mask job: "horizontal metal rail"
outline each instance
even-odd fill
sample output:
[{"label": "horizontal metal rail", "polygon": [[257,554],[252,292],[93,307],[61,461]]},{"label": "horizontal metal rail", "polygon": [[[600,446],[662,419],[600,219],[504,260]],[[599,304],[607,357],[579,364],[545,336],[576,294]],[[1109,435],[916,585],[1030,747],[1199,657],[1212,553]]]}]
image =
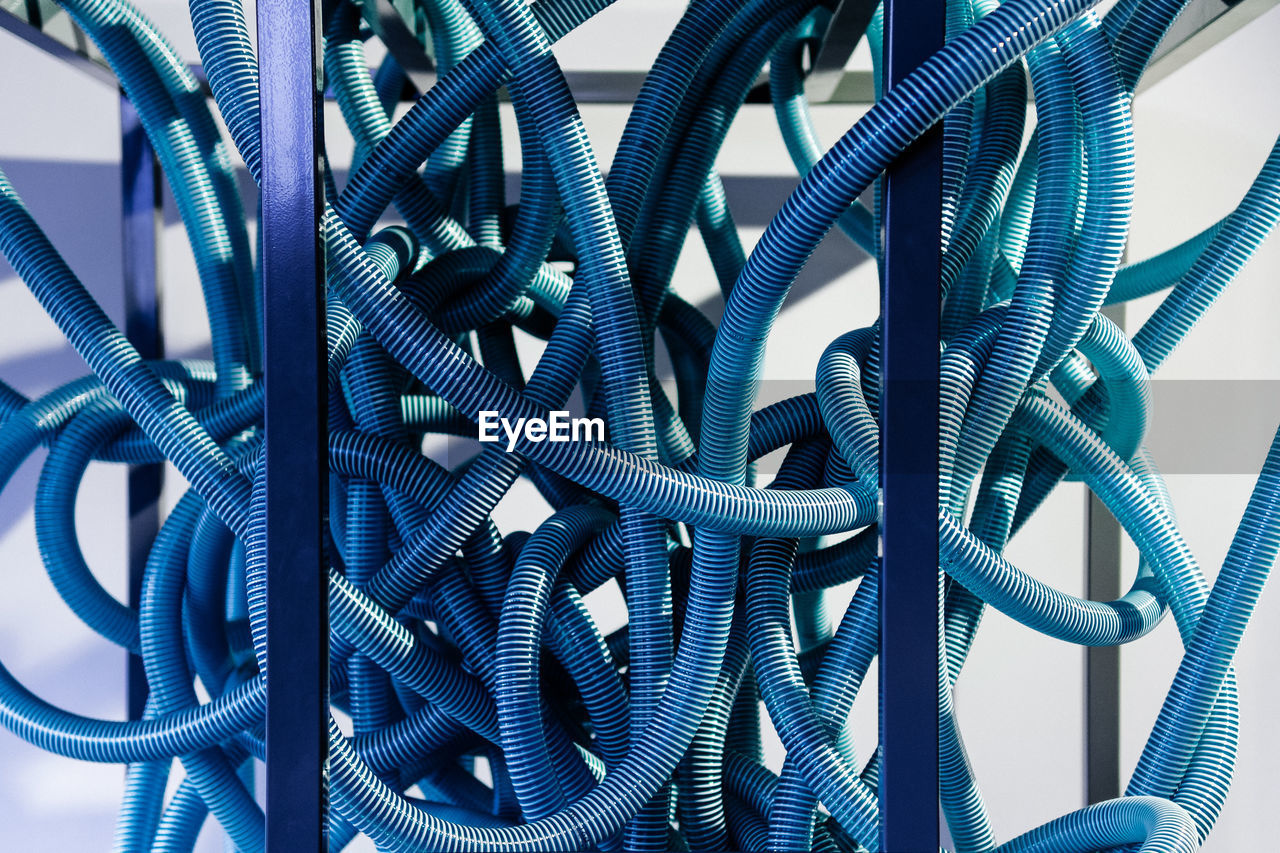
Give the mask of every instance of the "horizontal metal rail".
[{"label": "horizontal metal rail", "polygon": [[[1280,0],[1237,0],[1231,4],[1220,0],[1193,0],[1164,38],[1139,86],[1139,92],[1154,85],[1277,5]],[[861,20],[856,3],[842,19],[838,12],[832,23],[833,31],[820,49],[813,73],[805,86],[813,105],[868,105],[875,101],[874,83],[871,71],[839,68],[838,56],[846,62],[857,42],[851,38]],[[64,14],[31,22],[25,13],[28,4],[0,3],[0,28],[11,32],[112,86],[116,79],[99,54]],[[626,105],[634,102],[646,78],[646,71],[611,71],[565,70],[565,76],[575,100],[583,104]],[[431,86],[436,78],[424,53],[425,62],[412,67],[411,79],[417,89]],[[768,102],[768,76],[763,72],[750,93],[748,103]],[[411,33],[395,29],[397,56],[406,52]],[[199,64],[190,66],[199,80],[205,81]]]}]

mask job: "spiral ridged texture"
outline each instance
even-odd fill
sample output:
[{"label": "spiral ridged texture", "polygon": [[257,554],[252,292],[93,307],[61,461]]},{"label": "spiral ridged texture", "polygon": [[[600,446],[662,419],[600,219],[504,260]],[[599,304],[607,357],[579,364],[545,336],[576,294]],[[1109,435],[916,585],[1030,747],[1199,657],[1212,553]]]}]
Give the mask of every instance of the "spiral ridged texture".
[{"label": "spiral ridged texture", "polygon": [[[947,44],[823,151],[804,94],[803,52],[821,35],[831,4],[782,0],[702,0],[691,4],[657,57],[631,110],[606,181],[551,46],[611,0],[416,0],[440,77],[398,121],[392,118],[407,77],[390,57],[371,73],[364,61],[369,4],[325,3],[323,70],[356,149],[350,181],[325,204],[330,511],[326,553],[331,633],[330,848],[340,850],[361,832],[386,851],[877,850],[879,752],[854,741],[846,723],[879,646],[880,321],[846,331],[825,348],[809,391],[756,410],[756,391],[774,322],[799,272],[835,225],[869,253],[880,250],[880,209],[858,200],[902,150],[944,120],[941,303],[939,733],[941,807],[956,851],[1196,850],[1211,831],[1231,783],[1239,714],[1232,660],[1280,547],[1280,434],[1272,446],[1224,563],[1211,586],[1181,534],[1166,490],[1143,444],[1152,414],[1148,380],[1280,220],[1280,142],[1235,210],[1194,238],[1142,263],[1121,265],[1134,197],[1133,91],[1181,0],[1122,0],[1101,20],[1088,0],[956,0],[947,6]],[[74,759],[130,765],[113,850],[189,851],[210,816],[239,851],[262,849],[264,816],[253,795],[251,761],[260,760],[271,651],[266,632],[263,384],[254,253],[214,108],[254,182],[263,171],[258,69],[240,0],[189,0],[212,104],[164,38],[125,0],[59,0],[116,71],[157,154],[193,248],[212,336],[212,362],[144,362],[79,281],[0,172],[0,250],[93,373],[31,401],[0,383],[0,483],[39,448],[48,448],[33,504],[40,557],[65,605],[105,640],[142,656],[151,695],[140,721],[88,719],[43,701],[0,664],[0,724],[39,747]],[[998,847],[951,696],[988,604],[1040,634],[1091,647],[1135,642],[1172,614],[1186,650],[1125,796],[1063,816]],[[1089,601],[1049,586],[1003,556],[1009,538],[1069,472],[1108,505],[1143,556],[1133,587],[1115,602]],[[151,545],[138,609],[118,602],[96,582],[75,530],[76,491],[91,462],[140,464],[168,459],[190,484]],[[802,179],[753,248],[745,251],[714,164],[739,108],[766,64],[778,125]],[[476,446],[463,460],[423,452],[431,436],[480,437],[487,413],[534,420],[570,407],[602,421],[606,435],[551,442],[526,431]],[[676,264],[696,224],[726,301],[718,324],[677,294]],[[520,204],[507,204],[498,93],[505,86],[520,132]],[[1099,312],[1102,307],[1170,290],[1132,339]],[[504,531],[494,511],[524,481],[549,505]],[[614,581],[625,597],[626,621],[606,629],[586,596]],[[760,702],[787,753],[779,775],[763,764]],[[785,461],[768,486],[757,485],[754,461],[785,448]],[[846,611],[830,613],[826,589],[858,582]],[[532,365],[517,355],[517,334],[545,342]],[[662,351],[677,382],[674,402],[657,381]],[[882,10],[866,34],[880,68]],[[1025,147],[1028,80],[1034,93],[1035,129]],[[374,229],[393,204],[405,224]]]}]

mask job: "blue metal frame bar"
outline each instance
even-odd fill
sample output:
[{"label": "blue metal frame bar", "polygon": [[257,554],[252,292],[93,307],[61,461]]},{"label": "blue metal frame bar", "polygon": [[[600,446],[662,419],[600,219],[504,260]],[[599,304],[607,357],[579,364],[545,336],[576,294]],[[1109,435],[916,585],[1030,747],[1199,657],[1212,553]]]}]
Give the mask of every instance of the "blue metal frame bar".
[{"label": "blue metal frame bar", "polygon": [[[125,323],[125,334],[144,359],[163,358],[163,342],[160,318],[160,285],[158,273],[158,233],[161,211],[160,180],[158,165],[135,108],[123,95],[120,99],[122,200],[122,240]],[[128,589],[130,607],[139,607],[144,570],[149,552],[160,525],[160,503],[164,472],[163,464],[131,466],[128,471]],[[129,655],[127,675],[127,706],[130,719],[141,718],[147,694],[146,678],[140,655]]]},{"label": "blue metal frame bar", "polygon": [[327,581],[323,545],[328,475],[325,428],[326,396],[323,259],[320,225],[322,206],[321,94],[317,70],[319,9],[315,0],[258,0],[257,15],[261,97],[264,360],[265,367],[268,691],[266,717],[266,853],[327,850],[327,794],[328,646]]},{"label": "blue metal frame bar", "polygon": [[89,56],[75,46],[67,44],[44,31],[38,26],[8,9],[0,8],[0,30],[6,30],[48,54],[80,70],[93,78],[114,88],[118,88],[118,82],[112,71],[104,64]]},{"label": "blue metal frame bar", "polygon": [[[885,175],[884,238],[884,282],[882,296],[881,484],[882,488],[879,681],[881,765],[879,791],[882,850],[898,853],[936,853],[939,843],[938,729],[937,692],[939,612],[938,511],[939,358],[942,167],[941,125],[930,130],[890,166]],[[944,44],[943,0],[887,0],[885,20],[886,83],[890,89]]]}]

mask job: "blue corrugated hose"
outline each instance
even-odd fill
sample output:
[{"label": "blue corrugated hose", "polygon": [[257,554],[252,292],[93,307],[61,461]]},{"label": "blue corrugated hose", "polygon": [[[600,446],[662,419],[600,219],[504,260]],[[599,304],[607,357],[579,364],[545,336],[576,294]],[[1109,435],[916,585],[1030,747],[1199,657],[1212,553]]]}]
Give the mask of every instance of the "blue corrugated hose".
[{"label": "blue corrugated hose", "polygon": [[[823,151],[804,92],[805,55],[822,35],[832,4],[781,0],[696,0],[675,27],[630,110],[607,180],[551,47],[612,0],[418,0],[412,5],[439,77],[398,119],[394,108],[410,79],[389,55],[371,72],[365,56],[377,3],[325,3],[324,74],[355,144],[351,176],[326,204],[330,499],[327,545],[331,634],[331,849],[365,833],[383,850],[853,851],[877,849],[879,751],[849,733],[848,714],[877,651],[880,327],[874,318],[831,341],[818,363],[812,391],[755,409],[766,345],[793,281],[835,225],[872,256],[881,246],[877,176],[915,138],[944,118],[939,560],[944,601],[938,681],[941,806],[955,851],[1196,850],[1212,830],[1232,779],[1238,710],[1232,660],[1280,546],[1280,439],[1273,444],[1224,564],[1211,586],[1181,534],[1162,480],[1143,444],[1152,413],[1148,380],[1280,220],[1280,142],[1237,208],[1201,234],[1145,262],[1121,265],[1134,196],[1133,90],[1184,0],[1122,0],[1101,20],[1088,0],[955,0],[947,6],[947,44]],[[237,850],[261,850],[264,818],[253,792],[252,763],[265,757],[262,729],[270,650],[266,639],[263,402],[256,265],[232,165],[208,101],[176,52],[126,0],[59,0],[116,71],[156,152],[192,245],[212,337],[212,361],[143,361],[84,288],[0,173],[0,250],[93,373],[32,400],[0,382],[0,483],[45,447],[33,506],[43,566],[62,600],[95,633],[143,657],[150,693],[141,721],[86,718],[43,701],[0,665],[0,723],[31,743],[70,758],[130,765],[113,850],[190,850],[211,815]],[[1118,645],[1142,638],[1172,612],[1186,651],[1124,797],[1063,816],[998,847],[951,698],[988,603],[1028,628],[1077,645]],[[1046,585],[1003,555],[1007,541],[1066,474],[1082,479],[1118,519],[1143,558],[1132,588],[1114,602],[1089,601]],[[168,459],[191,484],[152,543],[138,609],[119,603],[99,584],[76,535],[76,492],[91,462],[142,463]],[[779,128],[802,180],[747,252],[714,163],[764,66]],[[262,161],[257,64],[239,0],[189,0],[196,41],[221,120],[254,182]],[[553,443],[525,434],[471,447],[484,412],[515,420],[567,409],[603,420],[607,435]],[[699,230],[726,303],[718,323],[678,294],[690,226]],[[1132,339],[1099,313],[1101,307],[1169,290]],[[507,203],[509,130],[497,92],[506,86],[519,138],[519,204]],[[604,624],[590,594],[614,582],[625,597],[626,619]],[[765,768],[759,702],[787,752],[780,774]],[[755,459],[787,450],[769,486],[758,486]],[[845,612],[833,613],[824,591],[856,581]],[[865,33],[876,68],[881,66],[882,10]],[[451,454],[424,453],[431,436],[455,436]],[[1028,74],[1036,126],[1024,147]],[[184,773],[165,799],[176,756]],[[670,365],[675,402],[658,381]],[[405,225],[381,225],[392,204]]]}]

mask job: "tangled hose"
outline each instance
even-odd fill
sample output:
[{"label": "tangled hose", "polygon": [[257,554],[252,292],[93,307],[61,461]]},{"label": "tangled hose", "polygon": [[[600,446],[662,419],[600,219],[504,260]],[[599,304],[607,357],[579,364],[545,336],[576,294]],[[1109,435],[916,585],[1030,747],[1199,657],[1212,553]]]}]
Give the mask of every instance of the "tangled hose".
[{"label": "tangled hose", "polygon": [[[823,152],[804,100],[802,56],[831,13],[830,4],[784,0],[698,0],[690,5],[646,76],[605,179],[550,46],[608,5],[608,0],[417,0],[440,78],[395,122],[394,107],[409,78],[391,57],[366,67],[367,4],[338,0],[324,20],[323,70],[356,146],[351,179],[326,203],[330,506],[327,546],[332,703],[329,733],[332,850],[364,833],[382,849],[434,851],[877,850],[879,753],[844,726],[878,646],[879,321],[834,339],[819,362],[812,391],[756,410],[756,387],[773,323],[799,271],[836,224],[868,252],[879,251],[880,209],[858,199],[913,139],[944,120],[939,561],[944,600],[938,680],[941,807],[956,851],[1196,850],[1212,830],[1232,779],[1238,710],[1232,659],[1280,546],[1280,439],[1273,443],[1223,566],[1211,587],[1182,535],[1144,440],[1151,413],[1148,380],[1280,219],[1280,141],[1237,208],[1200,235],[1146,262],[1122,265],[1134,194],[1132,93],[1183,0],[1121,0],[1101,19],[1088,0],[956,0],[948,4],[948,43]],[[93,373],[32,401],[0,382],[0,483],[47,447],[34,505],[41,559],[66,606],[103,638],[143,657],[150,694],[140,721],[85,718],[41,700],[0,664],[0,724],[39,747],[71,758],[130,765],[113,849],[187,851],[211,815],[239,851],[262,850],[264,820],[246,768],[265,757],[266,642],[263,399],[256,265],[226,146],[200,87],[163,37],[125,0],[59,0],[115,70],[157,153],[194,251],[212,336],[211,362],[145,362],[94,302],[0,172],[0,250]],[[951,700],[987,604],[1038,632],[1081,645],[1123,645],[1149,633],[1171,612],[1185,654],[1126,792],[997,845]],[[1068,473],[1078,476],[1110,509],[1143,556],[1133,588],[1112,603],[1084,600],[1043,583],[1002,555],[1010,538]],[[169,460],[191,484],[151,544],[139,608],[116,601],[96,581],[77,540],[73,513],[79,482],[92,461],[136,464]],[[779,127],[803,179],[752,250],[743,249],[714,160],[765,64]],[[255,182],[262,171],[257,66],[239,0],[189,0],[196,39],[218,113]],[[718,325],[677,294],[676,261],[696,224],[726,300]],[[521,143],[519,204],[507,203],[498,89],[507,87]],[[524,530],[501,530],[493,511],[522,479],[550,506]],[[1101,307],[1168,289],[1168,296],[1132,338],[1099,313]],[[625,593],[627,623],[605,634],[584,599],[610,582]],[[465,460],[446,465],[421,449],[433,434],[481,439]],[[760,700],[787,753],[780,775],[763,766]],[[762,488],[752,462],[782,448],[786,461]],[[823,591],[857,581],[844,614],[829,614]],[[521,364],[517,338],[543,341],[536,364]],[[879,68],[882,19],[877,11],[866,35]],[[1029,75],[1038,124],[1023,147]],[[658,383],[664,351],[677,384],[674,401]],[[555,440],[556,416],[574,407],[571,439]],[[376,227],[392,204],[405,224]],[[165,800],[175,757],[184,776]]]}]

